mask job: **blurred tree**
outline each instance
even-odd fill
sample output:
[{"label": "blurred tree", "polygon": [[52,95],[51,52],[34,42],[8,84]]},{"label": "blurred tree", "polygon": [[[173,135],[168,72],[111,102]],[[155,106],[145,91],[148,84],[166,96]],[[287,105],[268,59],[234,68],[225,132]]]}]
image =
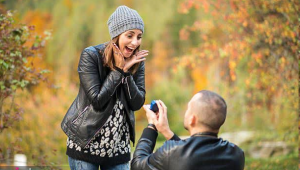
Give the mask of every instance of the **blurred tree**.
[{"label": "blurred tree", "polygon": [[[23,25],[16,23],[11,12],[7,12],[6,14],[0,14],[0,134],[5,129],[9,128],[13,125],[15,121],[21,120],[22,107],[18,106],[20,105],[15,102],[15,97],[18,90],[27,88],[33,85],[36,85],[43,81],[47,80],[43,74],[49,71],[38,69],[32,62],[32,57],[37,56],[40,48],[44,47],[45,41],[48,38],[41,38],[40,36],[33,34],[34,26],[29,26]],[[0,152],[0,158],[3,158],[2,152]]]},{"label": "blurred tree", "polygon": [[[296,120],[294,114],[297,110],[297,75],[298,73],[297,54],[299,47],[299,37],[297,37],[297,26],[299,19],[300,2],[296,0],[283,1],[283,0],[266,1],[262,0],[255,1],[249,0],[217,0],[213,1],[205,0],[187,0],[181,4],[180,13],[187,13],[196,9],[200,12],[209,15],[196,20],[189,26],[185,26],[181,31],[181,37],[182,41],[189,39],[191,30],[199,32],[199,38],[203,41],[199,44],[195,44],[188,54],[181,57],[179,61],[180,65],[196,70],[195,66],[205,66],[209,61],[210,67],[205,74],[210,78],[207,88],[213,89],[222,93],[230,100],[231,104],[230,111],[236,115],[232,122],[234,126],[230,126],[235,129],[236,125],[255,129],[276,130],[286,136],[285,141],[290,137],[295,141],[295,126],[287,120]],[[197,83],[200,77],[193,76],[193,80]],[[257,126],[252,126],[255,121]]]}]

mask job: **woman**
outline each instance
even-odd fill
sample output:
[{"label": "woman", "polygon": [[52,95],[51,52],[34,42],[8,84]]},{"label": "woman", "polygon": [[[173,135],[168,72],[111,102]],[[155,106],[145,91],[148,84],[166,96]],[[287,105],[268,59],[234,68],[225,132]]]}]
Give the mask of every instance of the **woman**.
[{"label": "woman", "polygon": [[142,19],[136,11],[125,6],[120,6],[116,10],[110,17],[107,22],[111,39],[108,43],[102,44],[84,49],[81,55],[78,68],[80,83],[80,87],[78,95],[69,109],[61,124],[63,131],[68,135],[67,146],[67,154],[69,158],[69,164],[72,170],[83,169],[93,170],[101,168],[101,170],[112,169],[129,169],[130,153],[130,139],[134,144],[135,134],[135,120],[133,111],[140,109],[143,105],[145,100],[145,91],[144,64],[145,58],[148,54],[147,50],[139,50],[142,40],[142,35],[144,31],[144,24]]}]

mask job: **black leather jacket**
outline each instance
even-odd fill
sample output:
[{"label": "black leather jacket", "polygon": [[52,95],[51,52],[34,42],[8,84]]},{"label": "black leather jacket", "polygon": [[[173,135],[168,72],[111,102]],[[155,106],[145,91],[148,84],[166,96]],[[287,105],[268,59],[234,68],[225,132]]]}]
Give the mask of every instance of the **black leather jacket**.
[{"label": "black leather jacket", "polygon": [[243,170],[245,161],[244,152],[237,146],[231,143],[220,138],[209,136],[192,136],[185,140],[181,140],[175,134],[172,139],[165,142],[162,147],[159,148],[153,153],[154,148],[157,136],[157,132],[149,128],[145,128],[141,138],[138,143],[135,150],[131,164],[131,169],[134,170],[204,170]]},{"label": "black leather jacket", "polygon": [[130,129],[130,138],[133,143],[135,142],[135,119],[133,111],[139,110],[145,102],[145,69],[144,62],[141,63],[137,71],[134,75],[126,74],[120,70],[111,70],[107,67],[103,66],[103,61],[105,44],[101,44],[96,46],[92,46],[84,49],[81,55],[78,68],[80,83],[79,93],[67,112],[61,124],[61,128],[66,134],[70,138],[81,147],[85,147],[90,142],[107,120],[112,111],[118,97],[123,104],[126,111]]}]

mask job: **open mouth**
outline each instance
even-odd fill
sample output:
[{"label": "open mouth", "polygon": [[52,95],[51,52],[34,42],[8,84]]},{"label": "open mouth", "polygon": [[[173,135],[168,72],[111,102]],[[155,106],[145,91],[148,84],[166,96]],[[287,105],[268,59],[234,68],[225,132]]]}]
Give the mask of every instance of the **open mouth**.
[{"label": "open mouth", "polygon": [[133,52],[134,50],[134,48],[132,48],[125,46],[126,51],[129,53]]}]

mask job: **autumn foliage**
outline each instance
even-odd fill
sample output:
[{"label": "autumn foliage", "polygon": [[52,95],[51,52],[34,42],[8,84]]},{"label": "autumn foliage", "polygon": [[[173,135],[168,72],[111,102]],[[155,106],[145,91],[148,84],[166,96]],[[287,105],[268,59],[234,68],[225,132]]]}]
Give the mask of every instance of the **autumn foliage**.
[{"label": "autumn foliage", "polygon": [[[97,1],[91,0],[81,1],[63,0],[59,1],[47,0],[40,1],[30,0],[23,1],[17,0],[7,0],[0,4],[0,9],[13,9],[18,10],[16,17],[18,22],[26,24],[21,26],[11,25],[0,33],[2,37],[10,35],[11,39],[10,44],[0,43],[1,49],[7,46],[15,48],[6,48],[11,54],[4,55],[0,50],[0,88],[0,97],[7,96],[2,112],[3,122],[10,117],[11,123],[3,123],[1,127],[13,126],[0,133],[0,164],[12,158],[14,153],[25,153],[28,157],[28,164],[47,165],[67,165],[66,146],[66,136],[60,128],[61,120],[78,92],[79,82],[77,67],[81,51],[86,47],[106,42],[110,39],[106,23],[109,16],[120,3],[127,5],[137,10],[144,20],[145,26],[145,32],[141,49],[150,50],[146,62],[146,104],[155,99],[162,99],[168,107],[168,116],[171,129],[179,135],[188,135],[183,126],[183,116],[189,100],[196,91],[204,89],[215,91],[224,97],[228,106],[228,115],[225,123],[219,133],[246,130],[254,131],[261,135],[254,136],[256,140],[284,141],[294,147],[298,137],[297,127],[298,99],[298,77],[299,31],[298,31],[300,4],[298,0],[170,0],[158,1],[154,0],[141,2],[129,0],[113,1]],[[48,77],[55,84],[50,88],[44,84],[34,85],[35,79],[42,75],[38,68],[46,68],[52,70]],[[142,109],[135,113],[137,139],[147,124],[145,113]],[[276,160],[248,163],[247,147],[241,146],[246,152],[246,169],[259,169],[260,165],[279,164],[287,166]],[[37,51],[33,46],[35,41],[35,34],[41,35],[37,40],[41,46],[48,35],[43,35],[45,30],[52,30],[52,37],[45,48],[39,48],[39,55],[35,55]],[[14,100],[24,111],[21,117],[18,110],[10,109],[13,94],[16,94]],[[23,79],[7,76],[13,73],[24,74]],[[11,65],[21,66],[19,71],[12,70]],[[296,161],[287,156],[283,162],[289,164],[289,160]],[[23,60],[18,51],[29,51],[23,54]],[[158,142],[164,141],[164,137],[158,136]],[[23,44],[25,34],[29,39]],[[31,67],[31,71],[24,71],[27,67]],[[7,15],[6,23],[11,23]],[[34,30],[27,25],[35,25]]]},{"label": "autumn foliage", "polygon": [[[245,0],[217,0],[213,1],[203,0],[187,0],[180,5],[179,11],[182,13],[188,13],[193,9],[206,13],[209,17],[196,19],[193,24],[185,27],[180,32],[180,37],[183,42],[190,38],[189,35],[192,32],[199,32],[199,38],[202,42],[190,48],[190,53],[182,57],[179,62],[188,67],[194,70],[198,69],[196,65],[201,67],[207,63],[218,63],[217,74],[219,78],[214,79],[227,87],[228,95],[232,97],[239,93],[245,107],[244,112],[245,118],[243,123],[250,123],[254,115],[261,114],[257,112],[260,108],[264,108],[269,115],[270,122],[276,127],[280,121],[281,115],[288,111],[295,111],[297,109],[296,104],[291,98],[295,99],[297,91],[297,79],[298,70],[297,56],[299,48],[298,22],[299,18],[299,1],[294,0],[288,1],[277,0],[271,1],[257,0],[259,1]],[[287,108],[284,100],[291,102]]]},{"label": "autumn foliage", "polygon": [[[45,43],[45,39],[33,34],[34,26],[28,26],[19,24],[14,22],[13,15],[11,12],[7,12],[7,14],[1,14],[0,17],[0,120],[0,133],[6,128],[10,127],[12,123],[20,118],[21,109],[14,101],[15,94],[18,89],[23,89],[33,85],[37,85],[41,81],[45,80],[44,73],[49,72],[46,70],[39,70],[35,68],[31,61],[31,58],[36,56],[39,49],[43,47]],[[4,107],[4,104],[9,105],[9,107]],[[12,101],[6,101],[10,99]]]}]

